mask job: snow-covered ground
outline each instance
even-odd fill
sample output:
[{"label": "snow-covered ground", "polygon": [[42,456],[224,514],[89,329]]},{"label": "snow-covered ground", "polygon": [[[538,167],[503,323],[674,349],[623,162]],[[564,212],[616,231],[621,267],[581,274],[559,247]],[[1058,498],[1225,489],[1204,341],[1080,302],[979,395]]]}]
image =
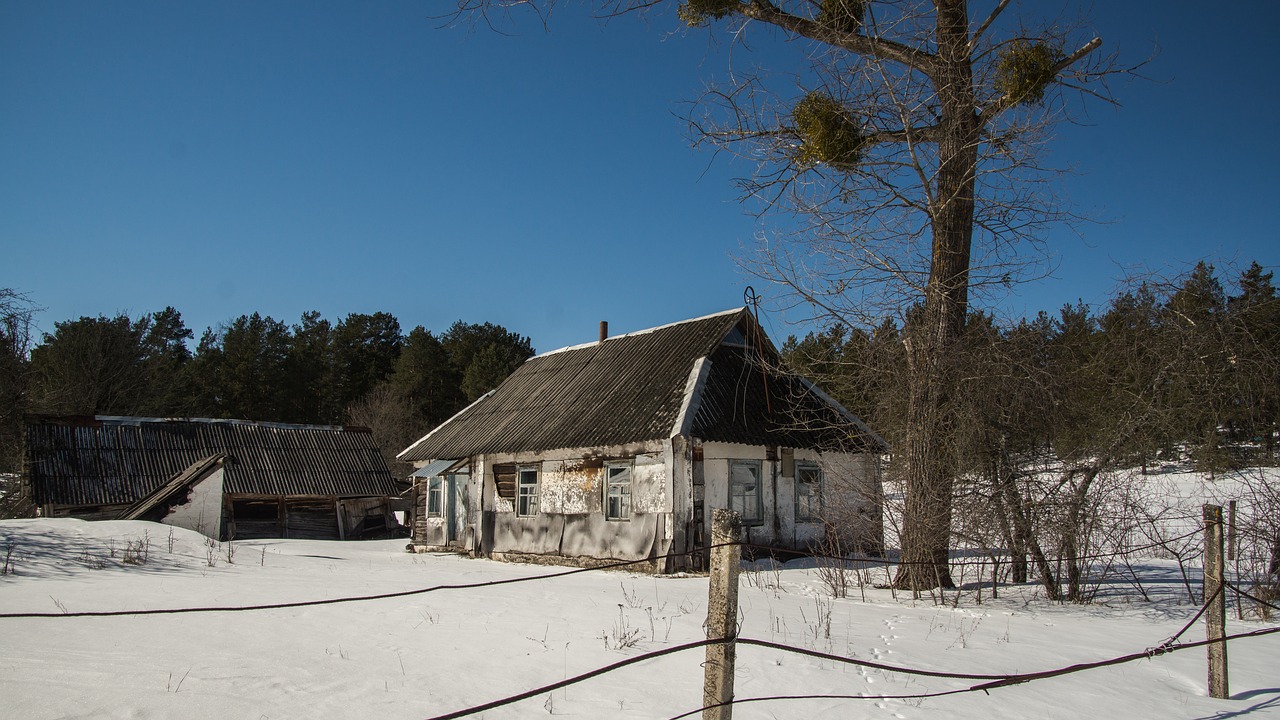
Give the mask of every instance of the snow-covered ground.
[{"label": "snow-covered ground", "polygon": [[[701,638],[706,604],[706,577],[654,577],[614,571],[595,571],[559,578],[353,603],[250,612],[89,618],[0,619],[0,716],[20,718],[426,718],[530,689],[644,653]],[[0,560],[8,547],[11,573],[0,578],[0,612],[51,612],[245,605],[382,593],[432,586],[544,575],[561,569],[403,552],[403,541],[335,542],[274,540],[237,542],[229,564],[226,545],[210,549],[202,536],[147,523],[35,519],[0,522]],[[811,568],[745,572],[740,595],[743,635],[886,664],[971,673],[1030,672],[1113,657],[1156,646],[1188,620],[1195,609],[1187,603],[1110,601],[1106,606],[1046,604],[1030,587],[1004,588],[999,601],[968,595],[954,608],[873,589],[832,600]],[[1280,717],[1280,634],[1230,644],[1232,700],[1207,698],[1205,655],[1198,649],[1012,687],[928,700],[809,700],[742,704],[734,710],[738,718],[861,717],[873,718]],[[654,659],[482,715],[487,718],[551,716],[667,718],[701,706],[701,649]],[[743,645],[738,652],[737,695],[912,694],[966,687],[974,682],[912,677]],[[1168,562],[1143,565],[1155,583],[1180,584]],[[145,564],[125,564],[137,554],[141,541],[150,548]],[[1231,632],[1264,627],[1230,620]],[[1203,626],[1196,625],[1187,639],[1203,639]]]}]

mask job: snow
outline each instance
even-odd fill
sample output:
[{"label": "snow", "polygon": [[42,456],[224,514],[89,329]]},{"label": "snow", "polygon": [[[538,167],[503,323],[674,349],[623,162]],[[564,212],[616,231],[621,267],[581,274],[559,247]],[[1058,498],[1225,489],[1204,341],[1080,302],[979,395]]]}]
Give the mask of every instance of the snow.
[{"label": "snow", "polygon": [[[390,599],[249,612],[109,617],[0,618],[0,715],[27,718],[425,718],[512,695],[631,657],[703,638],[707,584],[704,576],[656,577],[617,571],[593,571],[527,582],[431,592]],[[150,523],[35,519],[0,521],[0,562],[8,555],[11,573],[0,577],[0,612],[53,612],[249,605],[386,593],[448,584],[475,583],[563,573],[565,569],[404,552],[404,541],[340,542],[281,540],[244,541],[212,546],[200,534]],[[1145,603],[1118,580],[1098,604],[1070,605],[1046,602],[1034,586],[1003,587],[998,601],[968,590],[956,605],[870,588],[853,588],[848,598],[832,599],[806,560],[779,567],[761,564],[742,574],[740,593],[742,636],[900,666],[968,673],[1032,672],[1123,655],[1159,645],[1194,615],[1174,562],[1154,559],[1140,564],[1154,601]],[[1195,649],[1006,688],[925,700],[821,699],[741,704],[735,718],[873,718],[1280,717],[1280,692],[1273,663],[1280,649],[1279,634],[1230,643],[1232,700],[1207,698],[1205,653]],[[542,717],[668,718],[700,707],[703,654],[699,649],[661,657],[483,714],[484,718]],[[736,697],[827,694],[913,694],[969,687],[974,681],[914,677],[755,647],[738,647]],[[1258,621],[1240,622],[1230,615],[1229,633],[1267,627]],[[149,550],[144,564],[123,561],[144,546]],[[1201,621],[1183,639],[1203,640]]]}]

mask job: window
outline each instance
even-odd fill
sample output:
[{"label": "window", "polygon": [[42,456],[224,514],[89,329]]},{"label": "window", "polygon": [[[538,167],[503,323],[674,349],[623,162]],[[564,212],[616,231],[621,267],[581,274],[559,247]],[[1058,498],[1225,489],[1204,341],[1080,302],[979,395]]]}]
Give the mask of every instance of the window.
[{"label": "window", "polygon": [[731,460],[730,465],[729,492],[729,508],[739,513],[744,522],[757,523],[763,520],[761,505],[761,461]]},{"label": "window", "polygon": [[632,467],[628,464],[606,464],[605,469],[605,515],[607,520],[628,520],[631,515],[631,497]]},{"label": "window", "polygon": [[519,517],[532,517],[538,513],[538,470],[536,466],[519,467],[517,475],[516,512]]},{"label": "window", "polygon": [[820,522],[822,471],[817,465],[810,463],[795,463],[795,522]]},{"label": "window", "polygon": [[427,517],[442,517],[443,513],[443,478],[438,476],[428,479],[427,504]]}]

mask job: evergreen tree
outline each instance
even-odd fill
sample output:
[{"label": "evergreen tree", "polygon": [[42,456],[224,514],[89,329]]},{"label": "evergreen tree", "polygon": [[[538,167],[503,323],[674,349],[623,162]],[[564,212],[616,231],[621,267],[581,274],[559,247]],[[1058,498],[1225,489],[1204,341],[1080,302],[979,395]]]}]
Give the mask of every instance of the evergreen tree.
[{"label": "evergreen tree", "polygon": [[170,306],[144,317],[140,322],[143,370],[146,377],[146,386],[142,403],[142,413],[148,416],[187,416],[194,410],[194,391],[188,368],[192,354],[187,344],[195,335],[185,325],[178,310]]},{"label": "evergreen tree", "polygon": [[31,352],[31,365],[35,385],[33,406],[36,411],[57,414],[79,414],[138,415],[147,407],[148,382],[142,343],[147,328],[144,322],[135,323],[125,313],[112,317],[87,317],[55,323],[54,333],[44,335],[41,344]]},{"label": "evergreen tree", "polygon": [[1225,293],[1210,264],[1199,262],[1168,299],[1161,314],[1161,353],[1177,364],[1167,375],[1167,408],[1173,436],[1188,442],[1196,468],[1212,472],[1230,467],[1235,463],[1223,445],[1219,430],[1230,414],[1229,407],[1237,393],[1239,380],[1228,343],[1227,305]]},{"label": "evergreen tree", "polygon": [[285,397],[284,419],[290,422],[314,424],[334,424],[341,422],[343,407],[338,396],[335,380],[332,325],[316,311],[306,311],[292,328],[286,360]]},{"label": "evergreen tree", "polygon": [[208,330],[203,335],[193,362],[193,369],[198,382],[198,401],[206,414],[212,417],[231,418],[264,421],[282,421],[286,414],[287,362],[290,340],[288,327],[278,321],[256,313],[242,316],[222,326],[218,331]]},{"label": "evergreen tree", "polygon": [[1230,344],[1232,353],[1230,362],[1240,378],[1238,392],[1227,412],[1228,421],[1236,431],[1236,440],[1248,443],[1260,442],[1265,458],[1270,461],[1275,459],[1276,432],[1280,423],[1280,300],[1272,283],[1273,273],[1265,271],[1254,261],[1238,280],[1240,294],[1228,300]]},{"label": "evergreen tree", "polygon": [[409,402],[417,422],[426,427],[433,427],[447,419],[463,407],[466,399],[461,389],[462,383],[461,375],[451,362],[449,355],[442,343],[432,333],[418,325],[407,336],[389,383]]},{"label": "evergreen tree", "polygon": [[495,387],[522,363],[534,354],[529,338],[518,335],[501,326],[490,323],[472,324],[456,321],[440,339],[441,344],[449,356],[450,362],[461,378],[461,389],[467,402],[471,402]]},{"label": "evergreen tree", "polygon": [[331,336],[336,397],[339,407],[344,409],[388,378],[393,371],[403,342],[398,321],[392,314],[382,312],[372,314],[352,313],[337,324]]}]

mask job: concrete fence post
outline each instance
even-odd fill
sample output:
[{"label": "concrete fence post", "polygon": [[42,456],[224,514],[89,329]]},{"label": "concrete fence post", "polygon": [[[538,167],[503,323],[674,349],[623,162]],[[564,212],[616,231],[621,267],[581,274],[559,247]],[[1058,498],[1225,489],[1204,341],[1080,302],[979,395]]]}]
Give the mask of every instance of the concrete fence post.
[{"label": "concrete fence post", "polygon": [[1205,532],[1204,569],[1204,597],[1208,606],[1205,612],[1207,640],[1211,642],[1207,647],[1209,696],[1223,700],[1229,697],[1227,647],[1225,639],[1226,620],[1223,510],[1221,506],[1205,504],[1202,509]]},{"label": "concrete fence post", "polygon": [[733,681],[736,650],[733,641],[737,636],[738,589],[741,554],[740,536],[743,525],[739,513],[726,509],[714,509],[712,521],[712,547],[710,551],[709,589],[706,625],[707,639],[730,641],[706,646],[704,669],[703,720],[732,720],[732,707],[731,702],[734,694]]}]

